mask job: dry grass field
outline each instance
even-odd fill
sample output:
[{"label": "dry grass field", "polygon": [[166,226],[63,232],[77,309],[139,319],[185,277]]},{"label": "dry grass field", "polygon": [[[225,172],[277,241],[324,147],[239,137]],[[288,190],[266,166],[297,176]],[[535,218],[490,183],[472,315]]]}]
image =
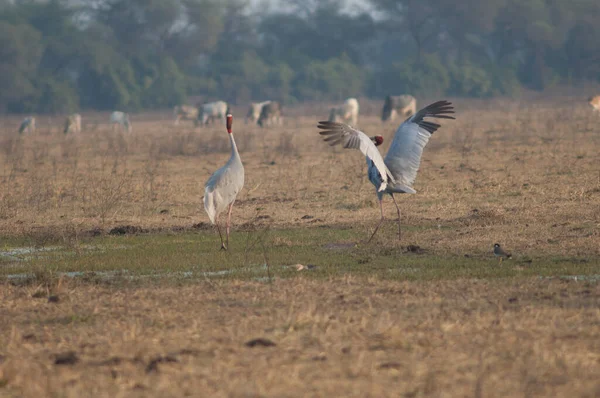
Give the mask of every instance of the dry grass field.
[{"label": "dry grass field", "polygon": [[[211,173],[226,162],[230,149],[224,127],[195,128],[186,122],[174,127],[170,112],[132,115],[133,134],[111,132],[107,114],[83,114],[83,132],[75,137],[62,135],[62,119],[39,116],[36,134],[17,136],[18,117],[0,119],[0,396],[72,397],[91,396],[398,396],[409,397],[600,396],[600,119],[584,100],[547,99],[535,101],[454,101],[458,120],[445,122],[426,147],[414,195],[397,195],[402,212],[403,241],[397,241],[394,204],[385,197],[384,210],[389,218],[371,244],[364,243],[380,217],[374,189],[366,177],[366,164],[360,152],[328,147],[317,133],[316,122],[327,117],[329,105],[305,105],[288,109],[283,128],[263,129],[243,125],[244,108],[234,108],[234,133],[246,171],[246,185],[235,204],[230,250],[224,253],[202,207],[203,185]],[[398,123],[382,124],[377,117],[380,103],[362,101],[359,127],[369,134],[383,134],[385,152]],[[497,241],[514,255],[500,265],[490,252]],[[245,344],[256,338],[264,338],[251,348]],[[297,272],[296,263],[311,267]]]},{"label": "dry grass field", "polygon": [[270,285],[255,282],[197,283],[188,286],[120,288],[101,286],[80,286],[72,282],[57,287],[59,302],[51,303],[34,288],[7,287],[0,292],[2,318],[11,320],[0,324],[0,395],[19,397],[185,397],[295,397],[299,396],[342,397],[597,397],[600,392],[600,285],[563,281],[496,281],[390,282],[377,279],[347,277],[322,281],[306,280],[278,281]]}]

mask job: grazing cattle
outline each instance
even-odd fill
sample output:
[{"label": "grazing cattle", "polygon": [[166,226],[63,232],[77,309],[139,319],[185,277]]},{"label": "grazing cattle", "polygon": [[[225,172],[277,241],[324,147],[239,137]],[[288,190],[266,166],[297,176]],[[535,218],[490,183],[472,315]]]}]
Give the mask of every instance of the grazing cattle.
[{"label": "grazing cattle", "polygon": [[35,131],[35,118],[31,116],[29,116],[24,118],[18,130],[19,134],[21,134],[26,131],[28,133],[34,133]]},{"label": "grazing cattle", "polygon": [[589,104],[592,106],[595,111],[600,112],[600,96],[593,96],[595,97],[590,97],[588,100]]},{"label": "grazing cattle", "polygon": [[126,113],[118,111],[114,111],[110,117],[110,121],[112,125],[113,131],[117,128],[120,128],[129,133],[133,132],[132,131],[132,127],[129,119],[129,115]]},{"label": "grazing cattle", "polygon": [[409,95],[405,95],[395,96],[388,95],[385,100],[385,101],[382,113],[382,121],[386,121],[388,120],[393,121],[398,114],[403,118],[407,118],[411,116],[416,113],[416,100],[413,96]]},{"label": "grazing cattle", "polygon": [[208,125],[209,122],[215,123],[216,120],[221,120],[224,124],[228,113],[229,108],[227,103],[223,101],[215,101],[217,102],[207,103],[202,105],[199,112],[198,119],[202,125]]},{"label": "grazing cattle", "polygon": [[271,101],[271,102],[263,106],[258,121],[258,125],[262,127],[266,127],[271,125],[275,123],[281,125],[282,121],[281,116],[281,106],[279,102],[275,101]]},{"label": "grazing cattle", "polygon": [[174,124],[177,125],[179,124],[180,120],[190,120],[196,122],[198,118],[198,114],[199,112],[197,107],[188,105],[181,105],[179,106],[175,106],[174,109],[175,120]]},{"label": "grazing cattle", "polygon": [[263,107],[268,104],[272,102],[270,101],[264,101],[262,102],[253,102],[251,103],[247,114],[245,119],[245,123],[251,122],[253,124],[257,124],[258,121],[260,117]]},{"label": "grazing cattle", "polygon": [[330,122],[340,122],[355,126],[357,125],[358,116],[359,112],[359,105],[358,101],[354,98],[347,98],[343,105],[336,107],[331,108],[329,119]]},{"label": "grazing cattle", "polygon": [[76,113],[68,116],[67,117],[65,121],[64,134],[66,134],[70,132],[76,133],[77,134],[81,132],[81,115]]}]

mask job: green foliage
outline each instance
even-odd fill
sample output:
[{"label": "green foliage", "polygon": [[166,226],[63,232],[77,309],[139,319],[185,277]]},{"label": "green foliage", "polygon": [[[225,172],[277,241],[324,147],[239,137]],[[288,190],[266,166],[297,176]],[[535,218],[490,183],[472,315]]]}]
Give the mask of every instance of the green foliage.
[{"label": "green foliage", "polygon": [[455,63],[450,66],[450,76],[451,84],[448,90],[448,94],[465,97],[481,97],[504,96],[514,96],[519,92],[520,84],[516,74],[512,68],[492,65],[480,66],[474,63],[464,62],[460,64]]},{"label": "green foliage", "polygon": [[284,63],[280,63],[271,67],[267,77],[267,86],[264,90],[264,94],[265,98],[275,98],[289,104],[296,102],[296,98],[292,94],[292,84],[295,74],[291,67]]},{"label": "green foliage", "polygon": [[361,68],[354,64],[347,55],[342,55],[341,57],[328,59],[327,61],[314,61],[308,64],[299,74],[295,83],[297,96],[298,98],[312,100],[332,99],[339,100],[351,96],[356,96],[363,91],[365,83],[365,75]]},{"label": "green foliage", "polygon": [[521,83],[518,78],[515,69],[509,68],[504,68],[497,66],[490,67],[490,72],[492,79],[493,95],[513,96],[518,94],[521,89]]},{"label": "green foliage", "polygon": [[62,81],[57,81],[50,77],[38,79],[37,96],[31,107],[35,106],[36,111],[48,113],[70,113],[77,110],[79,106],[79,99],[76,89],[70,83]]},{"label": "green foliage", "polygon": [[88,107],[105,110],[116,109],[139,109],[141,104],[139,95],[142,91],[139,86],[133,69],[130,63],[122,59],[117,58],[113,60],[113,64],[102,65],[98,67],[86,69],[79,79],[79,88],[81,93],[83,106]]},{"label": "green foliage", "polygon": [[466,63],[468,64],[452,65],[450,69],[451,83],[449,90],[451,93],[459,96],[472,97],[486,97],[492,95],[492,82],[487,71],[479,66]]},{"label": "green foliage", "polygon": [[0,111],[27,112],[62,112],[78,108],[131,110],[170,107],[192,97],[207,100],[221,99],[240,104],[253,100],[275,99],[288,103],[306,100],[341,100],[350,96],[410,93],[418,96],[451,95],[478,97],[515,94],[523,87],[540,90],[559,84],[600,80],[600,27],[600,1],[578,0],[573,3],[542,0],[463,0],[368,0],[380,14],[377,19],[357,9],[347,12],[348,0],[294,1],[284,10],[267,10],[244,0],[112,0],[97,1],[39,0],[0,1]]},{"label": "green foliage", "polygon": [[399,63],[394,63],[379,73],[380,85],[387,93],[410,93],[418,95],[440,95],[446,92],[450,87],[450,74],[444,66],[437,55],[432,54],[422,55],[420,60],[415,60]]},{"label": "green foliage", "polygon": [[146,108],[171,107],[184,102],[186,97],[186,80],[185,76],[179,69],[174,60],[170,57],[165,57],[156,60],[146,59],[134,63],[138,68],[135,73],[138,78],[138,87],[135,88],[139,93],[141,107]]},{"label": "green foliage", "polygon": [[34,29],[31,26],[23,24],[15,25],[5,22],[0,22],[0,106],[8,107],[25,99],[34,94],[35,89],[33,81],[35,77],[36,68],[41,59],[42,52],[41,39],[41,35]]}]

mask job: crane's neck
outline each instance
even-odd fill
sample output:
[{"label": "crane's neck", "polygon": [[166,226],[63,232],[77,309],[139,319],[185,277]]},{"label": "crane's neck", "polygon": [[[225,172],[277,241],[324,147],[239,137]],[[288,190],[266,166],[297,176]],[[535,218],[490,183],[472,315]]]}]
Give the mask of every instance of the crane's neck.
[{"label": "crane's neck", "polygon": [[231,144],[231,157],[232,159],[237,158],[239,159],[239,154],[236,143],[235,142],[233,134],[230,133],[229,135]]}]

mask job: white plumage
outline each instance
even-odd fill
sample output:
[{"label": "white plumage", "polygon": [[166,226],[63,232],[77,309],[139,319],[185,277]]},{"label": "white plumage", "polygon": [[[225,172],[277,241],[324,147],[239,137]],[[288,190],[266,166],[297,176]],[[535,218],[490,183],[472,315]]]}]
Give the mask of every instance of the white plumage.
[{"label": "white plumage", "polygon": [[394,182],[394,178],[391,172],[386,165],[382,156],[377,148],[383,141],[383,137],[379,136],[369,137],[361,131],[346,124],[328,121],[327,122],[321,121],[318,127],[326,130],[319,133],[326,136],[324,140],[332,146],[341,143],[344,148],[350,148],[359,149],[371,164],[375,167],[381,178],[380,184],[376,187],[378,191],[384,191],[387,187],[389,181]]},{"label": "white plumage", "polygon": [[[212,174],[205,185],[204,206],[206,212],[212,224],[216,225],[221,239],[221,248],[227,251],[230,228],[230,222],[233,205],[238,193],[240,192],[244,184],[244,169],[232,132],[232,115],[227,115],[227,129],[231,143],[231,157],[225,165]],[[218,222],[219,214],[229,207],[226,228],[226,243],[224,243]]]},{"label": "white plumage", "polygon": [[376,146],[383,144],[383,136],[377,136],[369,137],[362,132],[346,124],[320,121],[318,127],[324,130],[319,134],[327,136],[326,141],[333,145],[340,143],[346,148],[357,148],[366,156],[369,180],[373,183],[376,189],[381,211],[381,219],[369,241],[373,238],[384,219],[382,204],[383,195],[387,193],[392,197],[398,213],[399,238],[401,237],[400,220],[400,210],[393,195],[395,193],[417,193],[412,187],[417,175],[424,147],[433,133],[441,126],[433,122],[425,121],[424,117],[433,117],[445,119],[455,119],[448,115],[454,113],[452,104],[447,101],[438,101],[420,110],[400,125],[395,134],[387,154],[383,159]]}]

